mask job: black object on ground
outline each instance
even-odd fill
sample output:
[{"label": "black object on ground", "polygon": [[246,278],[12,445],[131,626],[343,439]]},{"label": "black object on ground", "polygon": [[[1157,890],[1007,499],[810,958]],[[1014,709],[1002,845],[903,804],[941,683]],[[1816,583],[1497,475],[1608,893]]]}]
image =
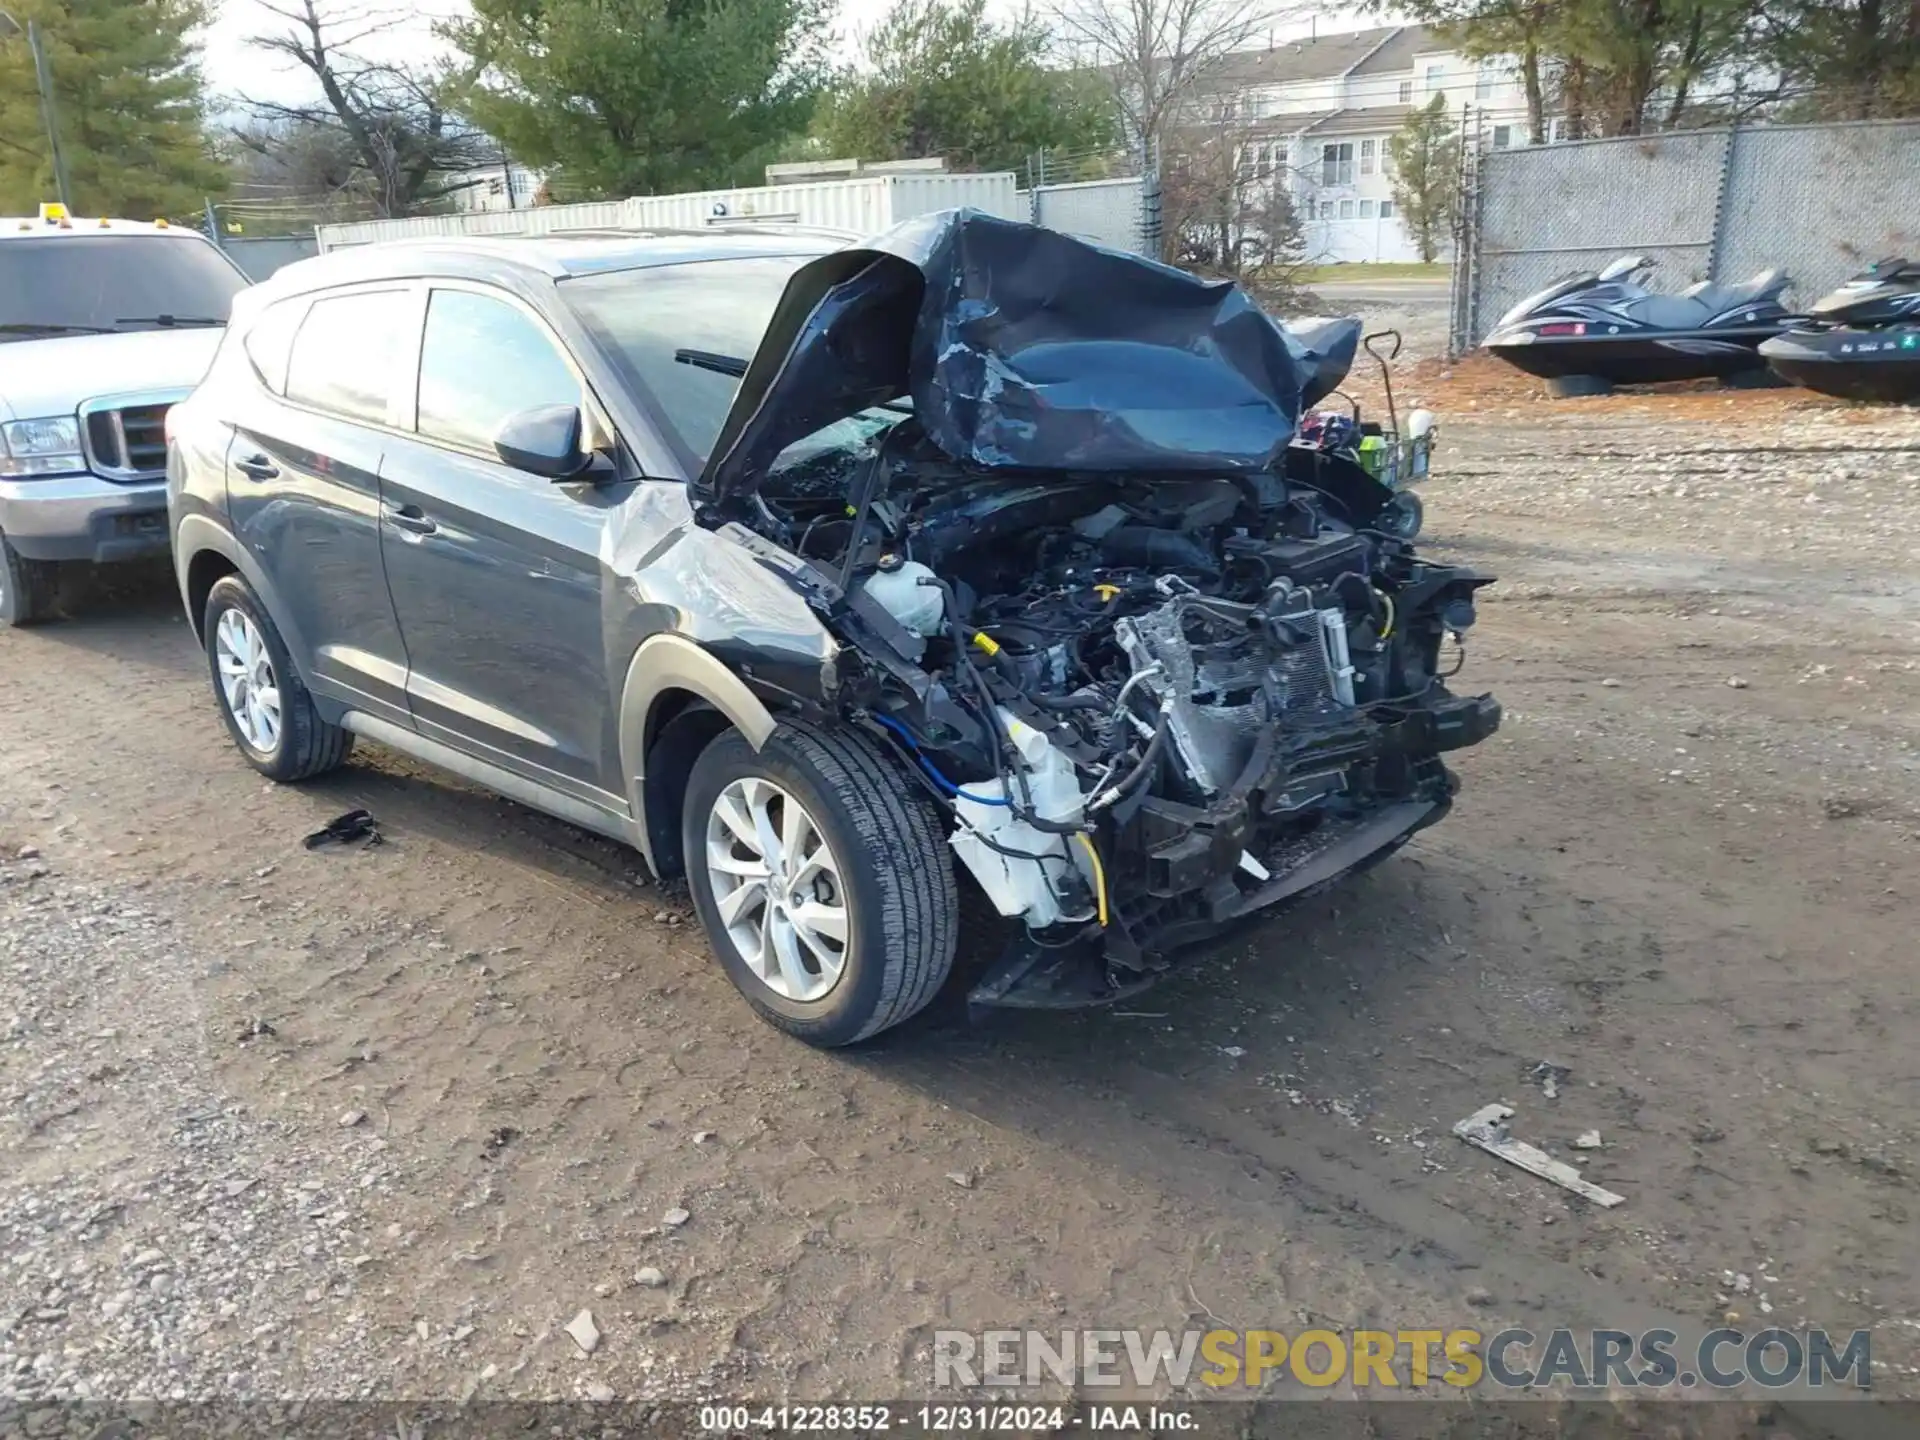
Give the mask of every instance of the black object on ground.
[{"label": "black object on ground", "polygon": [[345,813],[328,822],[324,827],[306,836],[302,844],[309,850],[328,844],[345,844],[364,839],[368,848],[383,843],[384,838],[379,828],[379,823],[369,810],[356,809]]}]

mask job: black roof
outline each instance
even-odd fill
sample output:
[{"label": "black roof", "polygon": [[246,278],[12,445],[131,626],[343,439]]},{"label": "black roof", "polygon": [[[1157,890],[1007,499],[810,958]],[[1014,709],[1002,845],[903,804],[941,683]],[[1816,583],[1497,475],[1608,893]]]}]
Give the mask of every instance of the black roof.
[{"label": "black roof", "polygon": [[722,227],[711,230],[582,231],[536,236],[436,236],[370,243],[337,250],[284,267],[260,287],[292,293],[369,280],[433,277],[524,281],[536,275],[552,279],[704,261],[763,256],[811,257],[843,248],[854,237],[796,226]]}]

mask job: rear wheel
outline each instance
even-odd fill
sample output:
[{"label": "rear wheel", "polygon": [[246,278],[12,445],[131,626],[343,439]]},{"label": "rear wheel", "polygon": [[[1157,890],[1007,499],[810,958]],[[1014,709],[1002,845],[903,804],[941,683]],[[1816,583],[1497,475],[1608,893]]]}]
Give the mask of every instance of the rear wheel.
[{"label": "rear wheel", "polygon": [[352,746],[351,733],[322,719],[290,659],[285,644],[254,592],[238,575],[229,575],[216,582],[209,593],[202,626],[216,701],[235,744],[254,769],[276,781],[291,782],[310,778],[343,764]]},{"label": "rear wheel", "polygon": [[1411,491],[1397,491],[1376,520],[1375,528],[1402,540],[1413,540],[1419,535],[1424,523],[1424,506],[1419,496]]},{"label": "rear wheel", "polygon": [[764,1019],[803,1040],[826,1048],[854,1043],[904,1021],[931,1001],[950,972],[957,939],[957,899],[952,864],[936,812],[883,752],[858,734],[784,723],[757,754],[737,731],[728,730],[703,751],[691,772],[683,817],[683,842],[690,890],[706,931],[730,979]]},{"label": "rear wheel", "polygon": [[57,591],[58,569],[54,562],[30,559],[19,554],[10,543],[0,536],[0,627],[23,627],[39,623],[51,616]]}]

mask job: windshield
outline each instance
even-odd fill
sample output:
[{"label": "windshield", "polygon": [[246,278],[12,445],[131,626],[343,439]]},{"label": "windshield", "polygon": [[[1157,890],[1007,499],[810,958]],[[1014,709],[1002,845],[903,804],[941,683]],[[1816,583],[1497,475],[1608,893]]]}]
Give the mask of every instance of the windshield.
[{"label": "windshield", "polygon": [[225,324],[232,298],[249,283],[210,243],[192,234],[67,235],[0,240],[0,341],[45,338],[52,335],[160,328],[166,325]]},{"label": "windshield", "polygon": [[704,464],[724,422],[741,381],[722,360],[751,360],[791,275],[812,256],[759,256],[669,265],[579,277],[561,282],[560,293],[595,337],[629,386],[651,401],[683,447]]}]

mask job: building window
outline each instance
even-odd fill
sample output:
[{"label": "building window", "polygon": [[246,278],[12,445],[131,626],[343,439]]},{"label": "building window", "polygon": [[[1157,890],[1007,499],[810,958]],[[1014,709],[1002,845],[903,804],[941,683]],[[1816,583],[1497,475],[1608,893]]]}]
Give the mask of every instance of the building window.
[{"label": "building window", "polygon": [[1376,202],[1369,199],[1362,199],[1359,203],[1359,219],[1370,219],[1375,217]]},{"label": "building window", "polygon": [[1492,99],[1496,79],[1495,69],[1489,64],[1482,64],[1476,77],[1476,99],[1484,102]]},{"label": "building window", "polygon": [[1350,142],[1324,144],[1322,156],[1322,184],[1328,186],[1354,184],[1354,145]]},{"label": "building window", "polygon": [[1395,206],[1392,200],[1382,200],[1379,204],[1379,217],[1383,219],[1393,218],[1395,214]]},{"label": "building window", "polygon": [[1491,143],[1493,149],[1503,149],[1510,148],[1512,143],[1512,126],[1503,124],[1493,127]]},{"label": "building window", "polygon": [[1319,218],[1324,221],[1333,218],[1334,208],[1333,201],[1320,201],[1319,206]]},{"label": "building window", "polygon": [[1373,138],[1360,141],[1359,163],[1359,173],[1363,176],[1370,176],[1376,173],[1376,158],[1377,142]]},{"label": "building window", "polygon": [[1355,201],[1348,199],[1339,200],[1339,219],[1348,220],[1354,218]]},{"label": "building window", "polygon": [[1427,66],[1424,73],[1424,86],[1426,93],[1431,94],[1444,90],[1445,72],[1445,64],[1435,63]]},{"label": "building window", "polygon": [[1566,138],[1566,131],[1564,117],[1554,117],[1550,122],[1548,138],[1550,143],[1558,143]]},{"label": "building window", "polygon": [[1399,81],[1398,88],[1398,102],[1402,104],[1410,104],[1413,98],[1414,82],[1410,79]]}]

